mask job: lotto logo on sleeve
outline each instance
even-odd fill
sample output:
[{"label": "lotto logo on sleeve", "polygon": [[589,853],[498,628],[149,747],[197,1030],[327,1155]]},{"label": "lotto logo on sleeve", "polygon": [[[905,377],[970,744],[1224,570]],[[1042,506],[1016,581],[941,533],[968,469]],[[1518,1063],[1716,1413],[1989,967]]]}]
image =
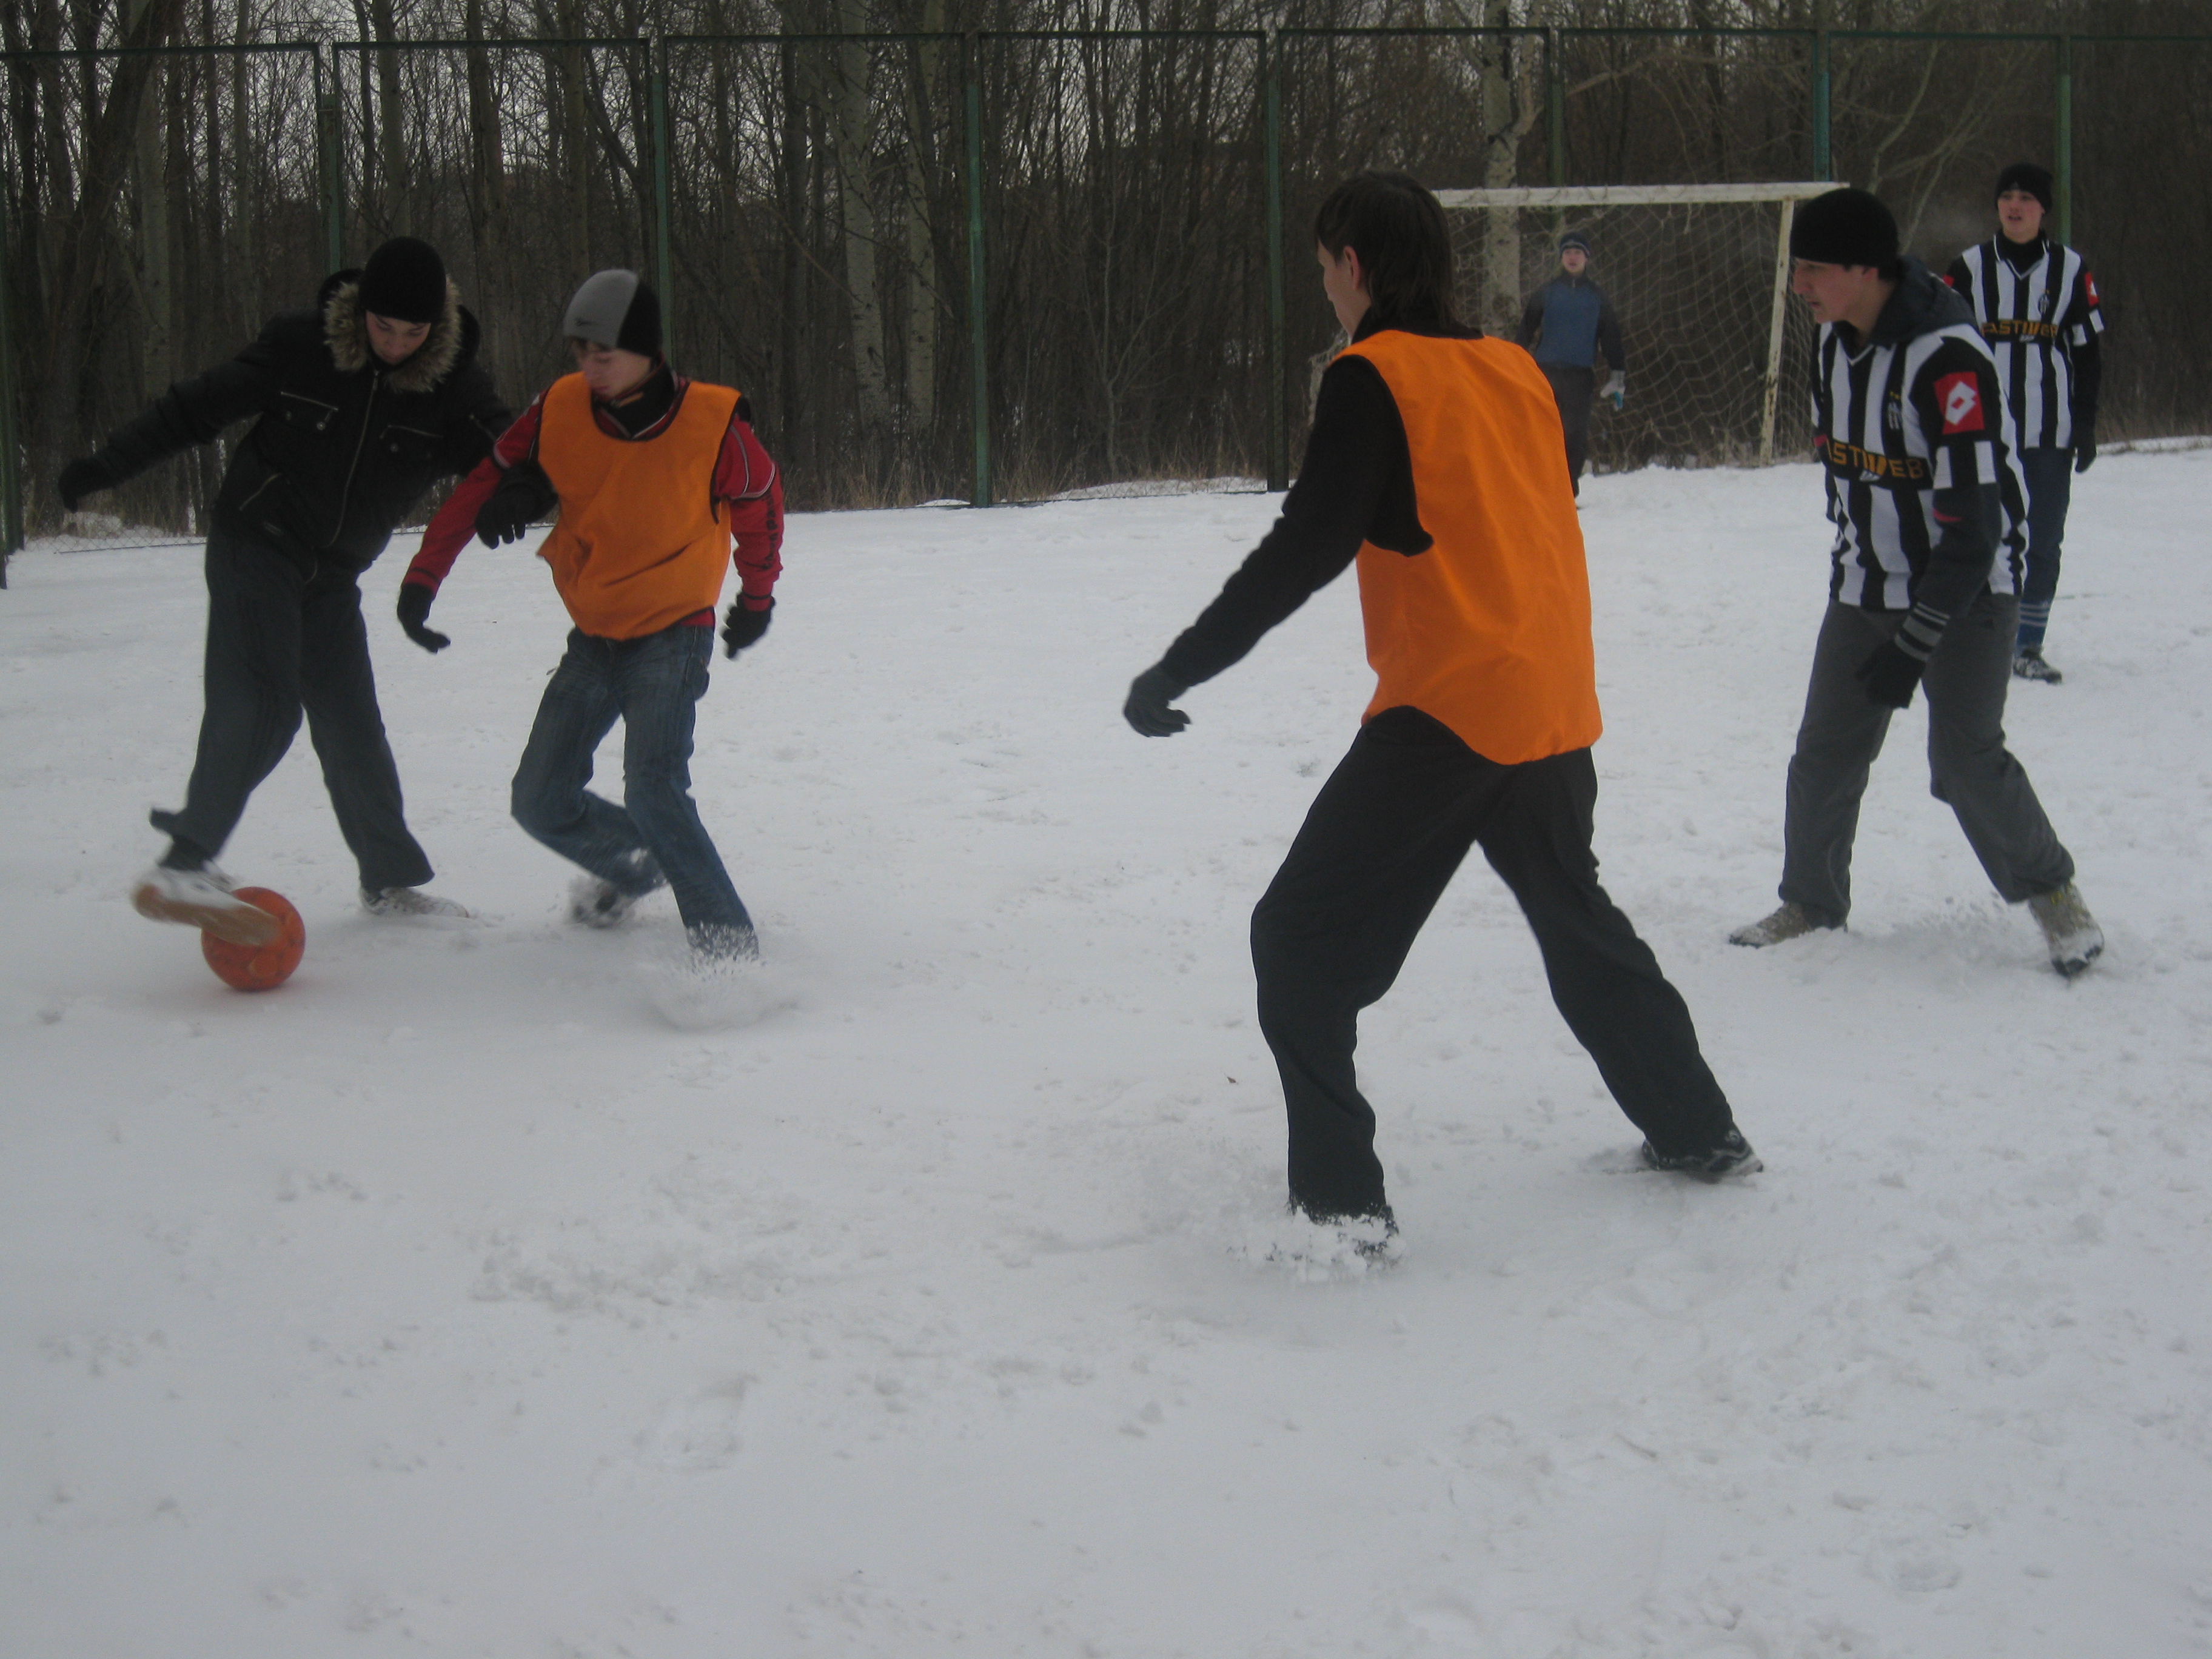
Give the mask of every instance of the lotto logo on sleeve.
[{"label": "lotto logo on sleeve", "polygon": [[2092,306],[2100,305],[2100,298],[2094,276],[2085,270],[2083,275],[2086,292],[2088,302]]},{"label": "lotto logo on sleeve", "polygon": [[1975,374],[1963,372],[1939,378],[1936,385],[1936,398],[1943,415],[1942,435],[1948,435],[1984,430],[1982,398]]}]

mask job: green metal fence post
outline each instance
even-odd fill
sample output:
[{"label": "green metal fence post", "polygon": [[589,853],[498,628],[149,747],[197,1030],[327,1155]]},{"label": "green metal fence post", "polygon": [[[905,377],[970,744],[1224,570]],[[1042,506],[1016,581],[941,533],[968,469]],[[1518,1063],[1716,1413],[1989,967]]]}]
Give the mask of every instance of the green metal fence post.
[{"label": "green metal fence post", "polygon": [[1558,189],[1567,185],[1565,112],[1563,46],[1558,27],[1547,28],[1545,38],[1545,76],[1547,84],[1548,171],[1550,185]]},{"label": "green metal fence post", "polygon": [[[319,168],[325,222],[326,270],[334,272],[344,267],[345,256],[343,175],[340,106],[337,94],[338,71],[336,48],[326,41],[316,48],[316,95]],[[329,70],[327,80],[324,72],[327,53]]]},{"label": "green metal fence post", "polygon": [[990,443],[990,402],[988,381],[988,304],[986,287],[980,37],[973,31],[966,36],[965,64],[966,176],[968,206],[969,301],[973,399],[974,480],[970,505],[981,507],[993,505]]},{"label": "green metal fence post", "polygon": [[676,336],[672,251],[672,201],[670,123],[668,114],[666,37],[656,33],[651,40],[648,87],[653,148],[653,184],[654,200],[654,283],[661,305],[664,354],[671,351]]},{"label": "green metal fence post", "polygon": [[1818,181],[1826,181],[1833,178],[1831,144],[1831,84],[1830,35],[1824,27],[1815,31],[1813,49],[1812,123],[1813,178]]},{"label": "green metal fence post", "polygon": [[2054,165],[2057,241],[2063,246],[2072,242],[2071,216],[2073,168],[2072,142],[2072,35],[2062,34],[2057,40],[2056,90],[2056,127]]},{"label": "green metal fence post", "polygon": [[0,589],[6,588],[8,560],[24,544],[24,505],[17,421],[18,409],[15,369],[15,332],[12,302],[13,258],[11,251],[5,180],[0,179]]},{"label": "green metal fence post", "polygon": [[1280,49],[1276,33],[1272,28],[1260,38],[1260,66],[1263,85],[1266,185],[1268,422],[1267,431],[1267,488],[1273,492],[1288,489],[1288,425],[1286,404],[1286,315],[1281,139]]}]

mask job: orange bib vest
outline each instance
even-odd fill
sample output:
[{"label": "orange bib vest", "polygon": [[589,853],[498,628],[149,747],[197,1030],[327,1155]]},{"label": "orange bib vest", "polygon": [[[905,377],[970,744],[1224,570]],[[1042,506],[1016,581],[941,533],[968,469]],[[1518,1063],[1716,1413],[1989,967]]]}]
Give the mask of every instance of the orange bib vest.
[{"label": "orange bib vest", "polygon": [[647,440],[611,437],[593,418],[589,388],[579,374],[559,379],[544,395],[537,456],[560,496],[559,522],[540,548],[571,617],[582,632],[604,638],[634,639],[659,631],[717,604],[731,560],[732,538],[711,492],[718,459],[740,394],[732,388],[690,382],[668,427]]},{"label": "orange bib vest", "polygon": [[1407,438],[1419,520],[1435,544],[1414,556],[1364,544],[1356,558],[1369,660],[1379,680],[1364,720],[1395,707],[1413,706],[1441,722],[1480,755],[1500,764],[1517,764],[1591,746],[1600,735],[1587,570],[1556,402],[1548,382],[1526,350],[1498,338],[1443,339],[1385,329],[1346,349],[1374,364],[1396,403]]}]

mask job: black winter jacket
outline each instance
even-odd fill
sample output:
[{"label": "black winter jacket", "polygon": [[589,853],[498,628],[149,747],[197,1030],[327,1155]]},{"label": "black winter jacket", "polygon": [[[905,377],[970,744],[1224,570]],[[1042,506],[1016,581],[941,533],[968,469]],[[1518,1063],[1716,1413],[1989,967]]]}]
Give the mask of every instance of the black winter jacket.
[{"label": "black winter jacket", "polygon": [[386,366],[371,350],[358,301],[358,271],[344,271],[325,282],[316,308],[280,313],[239,356],[170,389],[111,438],[96,458],[118,483],[186,447],[210,441],[237,420],[258,416],[232,456],[211,517],[216,528],[276,550],[312,574],[321,568],[360,572],[381,554],[392,532],[434,480],[472,470],[512,421],[486,370],[475,361],[481,331],[449,283],[446,309],[417,352],[397,367]]}]

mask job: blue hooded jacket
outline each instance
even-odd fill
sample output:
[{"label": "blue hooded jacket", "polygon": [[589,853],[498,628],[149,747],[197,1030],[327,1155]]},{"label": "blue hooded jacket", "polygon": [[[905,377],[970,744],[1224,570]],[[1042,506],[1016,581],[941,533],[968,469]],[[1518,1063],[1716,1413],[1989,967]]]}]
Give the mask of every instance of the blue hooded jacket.
[{"label": "blue hooded jacket", "polygon": [[1587,276],[1570,276],[1562,271],[1532,295],[1527,302],[1516,337],[1520,344],[1531,350],[1540,363],[1590,368],[1601,349],[1608,368],[1616,372],[1625,370],[1625,356],[1619,324],[1609,299]]}]

